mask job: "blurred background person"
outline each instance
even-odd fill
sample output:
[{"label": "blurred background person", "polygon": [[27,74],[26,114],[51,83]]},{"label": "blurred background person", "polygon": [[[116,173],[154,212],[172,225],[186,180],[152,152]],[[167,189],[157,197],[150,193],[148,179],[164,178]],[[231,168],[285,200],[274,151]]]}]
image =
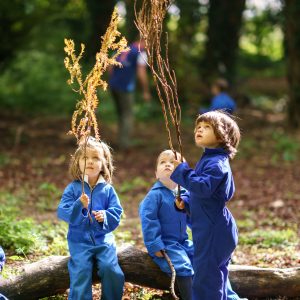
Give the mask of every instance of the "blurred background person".
[{"label": "blurred background person", "polygon": [[143,98],[148,103],[151,99],[151,95],[149,91],[149,86],[147,72],[147,56],[145,50],[145,44],[143,40],[139,41],[135,41],[129,45],[130,49],[129,51],[121,53],[117,59],[121,63],[123,67],[115,66],[109,70],[109,85],[116,108],[118,117],[118,138],[117,142],[120,149],[128,149],[131,145],[131,138],[134,122],[134,113],[133,108],[135,99],[134,94],[136,86],[136,77],[139,81],[142,89]]},{"label": "blurred background person", "polygon": [[210,106],[207,108],[200,108],[199,113],[204,113],[209,111],[218,110],[222,110],[227,112],[231,114],[236,110],[236,103],[234,99],[229,95],[227,91],[229,86],[227,80],[222,78],[218,78],[220,79],[215,80],[211,86],[211,92],[213,96],[211,100]]}]

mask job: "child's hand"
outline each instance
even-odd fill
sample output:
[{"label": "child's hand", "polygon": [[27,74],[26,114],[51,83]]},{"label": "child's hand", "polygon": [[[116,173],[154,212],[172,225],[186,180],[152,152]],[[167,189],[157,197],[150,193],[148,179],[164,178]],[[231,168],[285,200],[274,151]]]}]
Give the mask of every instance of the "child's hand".
[{"label": "child's hand", "polygon": [[178,160],[173,159],[175,160],[173,162],[174,165],[174,169],[182,162]]},{"label": "child's hand", "polygon": [[89,202],[89,198],[88,195],[87,195],[83,193],[80,198],[81,204],[82,202],[83,207],[87,209],[88,207]]},{"label": "child's hand", "polygon": [[155,251],[155,256],[158,257],[164,257],[161,251],[157,251],[156,253]]},{"label": "child's hand", "polygon": [[95,218],[98,222],[102,222],[104,221],[105,213],[103,210],[98,210],[100,211],[92,211],[93,215],[94,213]]},{"label": "child's hand", "polygon": [[175,203],[178,209],[183,210],[185,207],[184,201],[182,199],[178,198],[176,198]]}]

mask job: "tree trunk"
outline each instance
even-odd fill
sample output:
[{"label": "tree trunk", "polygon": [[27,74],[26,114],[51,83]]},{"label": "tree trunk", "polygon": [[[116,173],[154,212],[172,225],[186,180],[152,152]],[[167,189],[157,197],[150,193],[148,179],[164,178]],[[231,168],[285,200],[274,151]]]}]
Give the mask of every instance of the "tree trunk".
[{"label": "tree trunk", "polygon": [[234,0],[228,1],[210,0],[209,2],[208,23],[207,40],[204,58],[202,64],[204,69],[203,72],[203,78],[208,81],[216,77],[225,77],[230,83],[234,79],[235,67],[239,38],[239,34],[242,22],[242,16],[245,6],[245,0]]},{"label": "tree trunk", "polygon": [[[11,300],[32,300],[57,294],[62,293],[69,287],[69,277],[67,267],[68,257],[62,256],[53,256],[23,267],[21,274],[9,280],[4,280],[0,281],[0,292],[7,296]],[[300,295],[300,268],[279,269],[259,268],[247,266],[236,266],[232,265],[230,268],[230,279],[234,290],[242,297],[254,297],[259,298],[280,296],[295,297]],[[160,270],[153,262],[147,253],[130,246],[124,248],[119,251],[118,256],[120,265],[125,275],[125,280],[136,284],[164,290],[168,289],[170,285],[170,278],[160,271]],[[97,282],[96,272],[94,272],[94,281]]]},{"label": "tree trunk", "polygon": [[90,36],[87,51],[90,57],[94,58],[101,44],[101,38],[106,31],[110,22],[112,13],[116,2],[115,0],[86,0],[86,3],[90,18],[91,25]]},{"label": "tree trunk", "polygon": [[289,85],[289,91],[288,114],[288,122],[291,128],[300,128],[300,59],[299,55],[300,51],[300,2],[296,0],[285,0],[284,12],[285,18],[285,26],[284,31],[285,33],[286,51],[287,77]]}]

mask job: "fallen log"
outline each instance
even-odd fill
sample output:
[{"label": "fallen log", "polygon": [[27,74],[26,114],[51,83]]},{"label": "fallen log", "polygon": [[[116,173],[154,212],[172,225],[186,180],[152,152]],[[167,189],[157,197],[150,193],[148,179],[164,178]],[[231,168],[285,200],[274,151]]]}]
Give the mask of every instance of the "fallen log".
[{"label": "fallen log", "polygon": [[[32,300],[63,293],[69,286],[69,277],[67,267],[68,256],[52,256],[23,267],[20,274],[12,279],[0,281],[0,293],[4,294],[11,300]],[[260,268],[249,266],[230,265],[230,280],[235,291],[242,297],[255,298],[275,297],[278,296],[295,297],[300,295],[300,267],[296,268],[281,269],[273,268]],[[160,270],[151,260],[147,253],[132,246],[119,249],[118,256],[120,265],[125,275],[127,282],[159,289],[168,290],[170,283],[170,278],[160,271]],[[95,283],[98,280],[95,271],[94,277]]]}]

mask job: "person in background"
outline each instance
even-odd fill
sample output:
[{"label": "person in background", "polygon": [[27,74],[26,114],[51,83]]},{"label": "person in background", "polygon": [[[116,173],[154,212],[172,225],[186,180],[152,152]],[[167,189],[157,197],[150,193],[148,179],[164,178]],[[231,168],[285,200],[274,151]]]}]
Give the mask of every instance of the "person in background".
[{"label": "person in background", "polygon": [[116,107],[118,118],[118,145],[120,149],[128,149],[131,145],[131,138],[134,122],[134,112],[133,108],[134,104],[134,94],[136,86],[136,79],[137,77],[141,85],[144,100],[148,102],[152,99],[149,90],[147,71],[147,56],[144,50],[145,45],[144,40],[140,41],[136,41],[129,45],[130,49],[131,50],[121,53],[117,59],[122,65],[122,67],[115,66],[109,69],[109,87]]},{"label": "person in background", "polygon": [[201,108],[199,112],[200,114],[215,110],[222,110],[228,113],[232,114],[236,109],[236,103],[234,99],[229,95],[227,91],[229,86],[227,80],[223,79],[224,78],[220,78],[216,80],[212,84],[211,88],[211,92],[213,96],[210,106],[207,108]]}]

